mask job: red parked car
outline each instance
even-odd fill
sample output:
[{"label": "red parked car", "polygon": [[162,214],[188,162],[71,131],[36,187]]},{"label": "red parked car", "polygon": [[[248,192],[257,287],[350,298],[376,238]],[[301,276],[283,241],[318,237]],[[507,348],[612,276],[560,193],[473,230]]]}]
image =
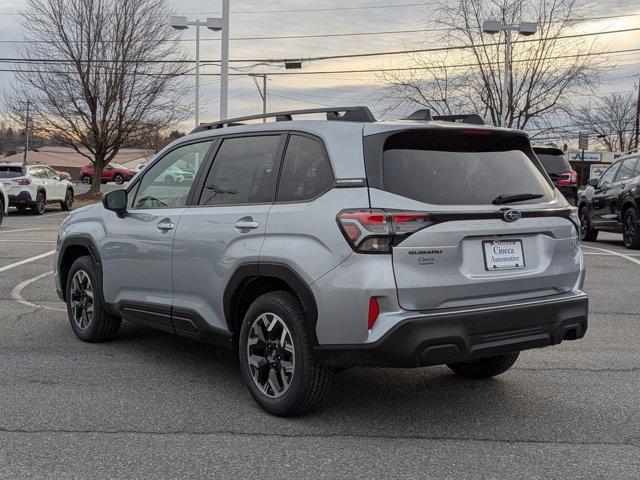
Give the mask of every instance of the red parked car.
[{"label": "red parked car", "polygon": [[[136,175],[136,171],[114,163],[111,163],[104,167],[102,171],[102,183],[114,182],[119,185],[120,185],[132,179]],[[80,179],[83,184],[91,184],[92,182],[94,170],[92,165],[88,165],[83,167],[80,173]]]}]

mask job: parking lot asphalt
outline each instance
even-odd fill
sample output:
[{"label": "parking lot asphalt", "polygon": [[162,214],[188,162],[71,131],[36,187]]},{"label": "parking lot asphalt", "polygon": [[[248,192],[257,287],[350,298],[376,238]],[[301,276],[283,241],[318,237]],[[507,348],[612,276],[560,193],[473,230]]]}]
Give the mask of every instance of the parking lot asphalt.
[{"label": "parking lot asphalt", "polygon": [[83,344],[72,335],[64,308],[55,293],[51,270],[57,228],[66,215],[53,207],[42,217],[11,213],[0,228],[0,477],[5,478],[382,478],[564,478],[640,478],[640,296],[638,292],[640,253],[625,250],[618,235],[602,235],[602,240],[584,245],[588,270],[585,287],[591,301],[590,327],[585,339],[550,348],[524,352],[513,369],[493,380],[473,381],[456,378],[444,366],[413,370],[387,369],[351,369],[337,374],[328,398],[318,412],[302,418],[286,420],[266,415],[254,404],[242,382],[234,354],[131,324],[124,324],[118,340],[103,344]]}]

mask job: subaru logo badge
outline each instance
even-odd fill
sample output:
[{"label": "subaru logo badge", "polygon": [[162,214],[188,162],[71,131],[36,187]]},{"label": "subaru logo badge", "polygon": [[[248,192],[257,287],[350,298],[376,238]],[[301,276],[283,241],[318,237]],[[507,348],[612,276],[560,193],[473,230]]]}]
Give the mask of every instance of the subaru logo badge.
[{"label": "subaru logo badge", "polygon": [[515,222],[521,219],[521,212],[516,210],[510,209],[505,211],[504,210],[503,216],[505,221],[510,222]]}]

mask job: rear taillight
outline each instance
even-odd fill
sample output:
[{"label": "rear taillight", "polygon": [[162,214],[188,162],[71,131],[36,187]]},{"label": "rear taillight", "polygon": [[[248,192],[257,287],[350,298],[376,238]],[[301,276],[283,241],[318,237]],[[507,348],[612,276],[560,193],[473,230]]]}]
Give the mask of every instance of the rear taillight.
[{"label": "rear taillight", "polygon": [[559,185],[576,185],[577,183],[577,172],[570,170],[571,171],[564,172],[560,174],[559,173],[559,178],[555,182]]},{"label": "rear taillight", "polygon": [[341,230],[352,248],[356,251],[362,253],[390,253],[393,247],[415,232],[434,224],[431,214],[425,212],[380,210],[372,209],[370,210],[344,210],[338,214],[337,220]]},{"label": "rear taillight", "polygon": [[376,297],[371,297],[369,302],[368,321],[368,328],[370,331],[373,327],[379,315],[379,305]]},{"label": "rear taillight", "polygon": [[19,185],[24,186],[32,184],[30,179],[23,178],[25,179],[20,179],[14,180],[12,181],[16,183]]}]

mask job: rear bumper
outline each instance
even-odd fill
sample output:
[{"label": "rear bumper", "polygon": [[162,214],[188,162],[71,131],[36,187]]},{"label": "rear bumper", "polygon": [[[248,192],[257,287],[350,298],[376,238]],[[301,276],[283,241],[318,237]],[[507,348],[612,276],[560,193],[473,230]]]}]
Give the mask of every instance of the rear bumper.
[{"label": "rear bumper", "polygon": [[9,206],[29,205],[29,204],[33,203],[33,199],[31,195],[28,191],[23,190],[16,195],[8,195],[9,202]]},{"label": "rear bumper", "polygon": [[472,309],[465,308],[418,315],[402,322],[375,343],[359,345],[323,345],[316,347],[316,352],[321,363],[344,366],[418,367],[469,361],[534,348],[539,348],[557,344],[565,340],[579,339],[585,335],[588,325],[588,297],[583,293],[573,293],[508,304],[498,304]]}]

